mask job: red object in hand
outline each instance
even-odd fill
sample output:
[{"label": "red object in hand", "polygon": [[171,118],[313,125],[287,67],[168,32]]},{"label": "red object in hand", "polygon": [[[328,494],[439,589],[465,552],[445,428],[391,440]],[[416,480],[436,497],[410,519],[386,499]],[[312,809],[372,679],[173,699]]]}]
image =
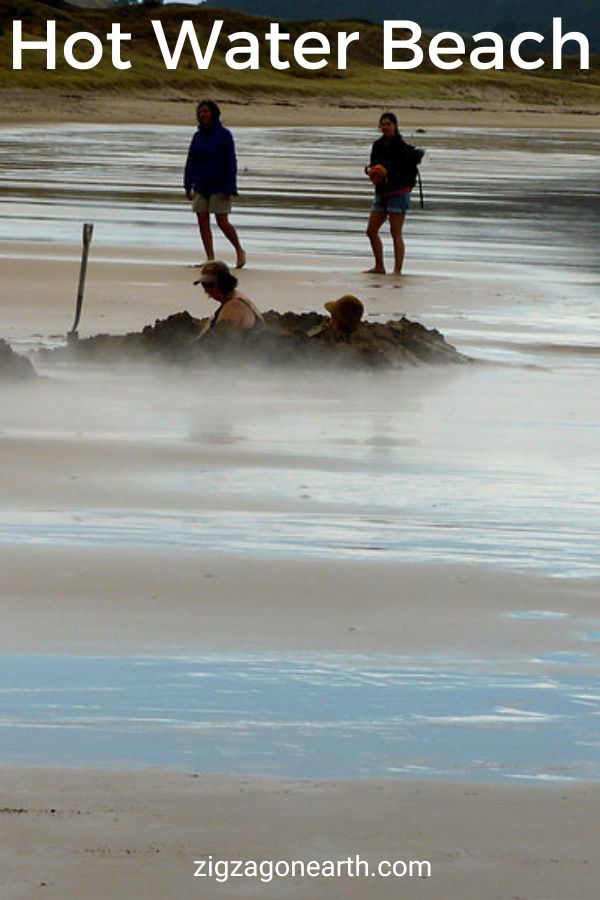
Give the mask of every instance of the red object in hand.
[{"label": "red object in hand", "polygon": [[369,178],[374,185],[380,184],[387,180],[388,173],[386,168],[382,165],[378,164],[369,168],[367,172]]}]

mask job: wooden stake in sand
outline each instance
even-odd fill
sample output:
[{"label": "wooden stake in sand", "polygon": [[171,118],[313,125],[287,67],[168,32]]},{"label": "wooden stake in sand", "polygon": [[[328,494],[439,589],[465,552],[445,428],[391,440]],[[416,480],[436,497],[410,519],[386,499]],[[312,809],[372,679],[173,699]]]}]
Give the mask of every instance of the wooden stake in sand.
[{"label": "wooden stake in sand", "polygon": [[89,251],[92,240],[94,225],[86,222],[83,227],[83,243],[81,264],[76,306],[76,310],[74,322],[71,330],[67,337],[70,340],[78,340],[78,335],[77,330],[81,315],[85,288],[85,284]]}]

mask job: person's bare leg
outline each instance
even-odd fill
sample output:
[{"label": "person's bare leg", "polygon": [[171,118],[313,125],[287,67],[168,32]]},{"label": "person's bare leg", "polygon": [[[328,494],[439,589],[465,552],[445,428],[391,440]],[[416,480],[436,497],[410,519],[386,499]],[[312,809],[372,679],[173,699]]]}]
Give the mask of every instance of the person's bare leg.
[{"label": "person's bare leg", "polygon": [[206,213],[197,213],[198,226],[207,261],[215,259],[212,234],[210,226],[210,215],[207,211]]},{"label": "person's bare leg", "polygon": [[217,214],[216,219],[218,227],[233,246],[236,252],[236,268],[242,268],[246,262],[246,255],[240,243],[236,229],[229,221],[228,214]]},{"label": "person's bare leg", "polygon": [[380,230],[387,217],[385,212],[372,211],[369,218],[366,233],[370,241],[374,257],[375,263],[373,268],[366,270],[366,274],[385,274],[385,269],[383,253],[383,245],[379,233]]},{"label": "person's bare leg", "polygon": [[403,228],[405,217],[405,213],[390,213],[389,217],[390,221],[390,228],[393,241],[395,262],[394,267],[394,274],[401,275],[405,254],[405,245],[403,237]]}]

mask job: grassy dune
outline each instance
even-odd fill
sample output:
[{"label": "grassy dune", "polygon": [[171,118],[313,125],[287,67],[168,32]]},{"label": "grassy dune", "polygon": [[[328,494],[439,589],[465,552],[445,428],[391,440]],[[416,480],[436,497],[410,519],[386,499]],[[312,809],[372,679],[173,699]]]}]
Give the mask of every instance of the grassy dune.
[{"label": "grassy dune", "polygon": [[[338,72],[334,56],[328,68],[310,73],[295,65],[289,43],[282,54],[291,60],[291,69],[285,72],[272,70],[265,48],[260,71],[234,72],[225,65],[224,54],[230,46],[226,36],[238,30],[251,31],[262,37],[268,20],[229,11],[219,12],[204,7],[168,6],[148,11],[130,8],[112,10],[75,8],[64,3],[0,0],[0,89],[21,88],[100,93],[159,92],[169,95],[214,91],[241,99],[278,99],[325,98],[339,101],[386,100],[405,103],[415,101],[488,101],[575,107],[600,107],[600,73],[597,58],[589,72],[581,72],[572,60],[559,73],[546,68],[527,73],[510,66],[503,71],[480,72],[467,64],[455,72],[441,72],[426,61],[421,68],[407,72],[385,72],[382,66],[382,28],[366,22],[311,23],[284,23],[293,38],[310,29],[328,34],[334,47],[338,30],[361,31],[361,41],[350,48],[348,70]],[[123,73],[112,68],[108,44],[103,61],[95,70],[80,72],[66,66],[59,50],[57,71],[46,71],[42,54],[26,55],[24,71],[12,71],[11,19],[22,18],[27,39],[45,37],[46,20],[55,18],[61,43],[70,33],[83,30],[105,35],[113,21],[119,21],[124,31],[132,32],[133,40],[124,45],[124,56],[131,59],[133,67]],[[166,71],[151,25],[151,19],[160,18],[172,47],[183,19],[192,18],[203,44],[216,17],[225,19],[224,31],[208,71],[198,71],[191,51],[187,48],[176,71]]]}]

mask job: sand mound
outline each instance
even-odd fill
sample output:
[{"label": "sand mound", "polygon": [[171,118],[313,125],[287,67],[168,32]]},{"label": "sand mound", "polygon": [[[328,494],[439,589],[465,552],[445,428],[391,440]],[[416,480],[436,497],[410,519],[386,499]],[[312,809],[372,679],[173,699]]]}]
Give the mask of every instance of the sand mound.
[{"label": "sand mound", "polygon": [[28,359],[15,353],[7,342],[0,338],[0,383],[7,381],[25,380],[37,377],[32,364]]},{"label": "sand mound", "polygon": [[404,318],[382,324],[362,323],[349,339],[339,339],[328,326],[328,318],[316,313],[301,314],[269,312],[265,314],[266,329],[259,333],[242,333],[221,329],[209,332],[197,340],[205,321],[194,318],[187,311],[172,315],[145,327],[142,331],[119,336],[104,334],[80,340],[58,351],[47,351],[99,362],[123,359],[158,359],[189,365],[204,365],[234,358],[236,362],[257,361],[268,365],[289,366],[344,366],[368,368],[402,368],[427,364],[453,364],[469,362],[468,358],[458,352],[438,331]]}]

